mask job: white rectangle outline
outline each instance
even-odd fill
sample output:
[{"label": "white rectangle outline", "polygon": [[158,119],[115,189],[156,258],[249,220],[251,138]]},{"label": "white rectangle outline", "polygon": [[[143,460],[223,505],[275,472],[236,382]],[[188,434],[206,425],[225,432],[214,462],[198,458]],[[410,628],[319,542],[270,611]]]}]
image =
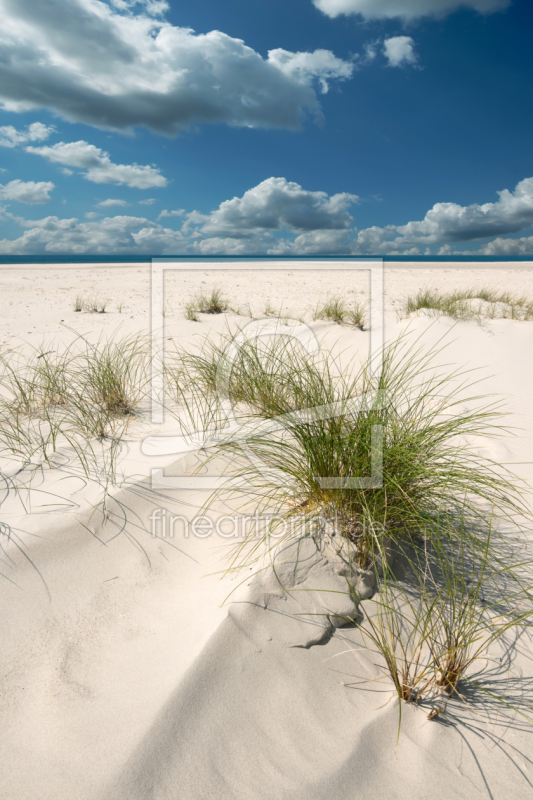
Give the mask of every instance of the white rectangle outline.
[{"label": "white rectangle outline", "polygon": [[[353,271],[370,270],[370,303],[369,316],[370,338],[370,362],[372,374],[379,375],[381,371],[384,341],[384,264],[382,258],[346,261],[339,257],[338,261],[333,258],[323,261],[282,261],[275,258],[271,261],[264,259],[246,262],[238,261],[195,261],[191,262],[160,258],[152,259],[151,280],[151,316],[150,321],[151,351],[151,423],[157,426],[164,423],[164,404],[165,382],[163,366],[164,362],[165,323],[164,308],[164,274],[166,270],[197,271],[257,271],[270,270],[287,271],[291,270],[312,271],[317,270],[338,271],[342,270]],[[162,469],[152,469],[152,480],[154,488],[202,488],[204,480],[213,481],[213,478],[190,478],[164,477]],[[369,479],[350,479],[361,481],[373,481],[373,476]],[[159,352],[160,360],[156,357]]]}]

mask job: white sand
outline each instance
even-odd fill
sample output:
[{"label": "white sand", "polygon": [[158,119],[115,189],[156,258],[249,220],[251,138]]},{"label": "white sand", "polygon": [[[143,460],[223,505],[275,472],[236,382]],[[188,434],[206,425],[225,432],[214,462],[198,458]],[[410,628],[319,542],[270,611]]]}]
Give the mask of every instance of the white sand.
[{"label": "white sand", "polygon": [[[398,747],[398,704],[388,680],[347,687],[342,684],[378,677],[373,656],[361,650],[357,630],[335,629],[327,618],[293,616],[312,613],[329,603],[330,618],[351,612],[343,596],[297,593],[298,602],[283,595],[270,573],[241,586],[224,606],[223,601],[245,576],[220,578],[230,543],[219,537],[152,538],[149,517],[155,507],[192,519],[207,497],[203,493],[172,489],[152,490],[147,475],[161,461],[141,454],[140,438],[153,431],[148,418],[130,431],[122,468],[138,478],[115,492],[107,525],[90,507],[97,497],[80,479],[55,469],[36,479],[30,514],[12,492],[0,507],[2,554],[0,584],[2,663],[0,799],[5,800],[282,800],[331,800],[397,798],[527,798],[533,787],[533,726],[479,694],[473,709],[451,700],[444,716],[429,722],[425,710],[405,706]],[[393,266],[386,270],[386,338],[392,338],[408,326],[430,342],[449,330],[448,362],[470,368],[486,367],[485,391],[504,395],[519,436],[493,442],[483,451],[503,463],[518,463],[514,470],[533,484],[533,323],[505,320],[453,323],[450,319],[398,321],[395,312],[401,298],[422,288],[499,288],[533,297],[532,265]],[[2,308],[0,347],[69,341],[73,330],[97,337],[100,332],[149,330],[149,268],[15,267],[0,269]],[[236,306],[248,305],[259,315],[267,302],[289,314],[304,315],[329,293],[368,298],[368,279],[364,273],[273,274],[263,273],[177,274],[168,278],[166,335],[180,342],[198,342],[198,335],[223,328],[224,319],[204,317],[197,323],[182,319],[179,310],[184,299],[200,285],[221,284]],[[486,690],[504,694],[509,701],[533,705],[531,642],[523,638],[511,652],[511,672],[488,665],[480,681]],[[327,555],[306,552],[305,589],[333,590],[343,584]],[[71,302],[78,291],[110,297],[108,314],[75,314]],[[368,334],[316,322],[318,334],[341,336],[341,345],[367,349]],[[172,456],[166,456],[169,474],[179,471]]]}]

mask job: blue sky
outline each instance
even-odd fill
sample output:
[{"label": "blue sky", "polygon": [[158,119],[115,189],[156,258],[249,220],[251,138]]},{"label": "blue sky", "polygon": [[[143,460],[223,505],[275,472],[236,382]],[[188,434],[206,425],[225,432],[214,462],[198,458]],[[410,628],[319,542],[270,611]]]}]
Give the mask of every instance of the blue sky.
[{"label": "blue sky", "polygon": [[0,0],[3,24],[0,33],[0,254],[83,253],[213,254],[217,253],[446,254],[475,252],[493,255],[533,254],[533,61],[530,56],[533,9],[530,0],[254,0],[106,0]]}]

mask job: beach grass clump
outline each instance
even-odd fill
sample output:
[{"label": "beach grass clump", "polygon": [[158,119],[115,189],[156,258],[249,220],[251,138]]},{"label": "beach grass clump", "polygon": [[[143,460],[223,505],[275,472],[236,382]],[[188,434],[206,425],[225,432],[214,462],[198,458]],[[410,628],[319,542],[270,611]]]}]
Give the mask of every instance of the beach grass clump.
[{"label": "beach grass clump", "polygon": [[230,304],[220,287],[215,286],[209,291],[201,290],[184,304],[184,315],[186,319],[193,321],[198,321],[198,313],[213,314],[220,314],[230,310]]},{"label": "beach grass clump", "polygon": [[366,317],[366,310],[363,304],[355,300],[351,307],[344,298],[337,296],[332,296],[326,300],[323,304],[317,306],[313,314],[313,320],[325,320],[339,324],[345,324],[364,329]]},{"label": "beach grass clump", "polygon": [[472,531],[485,520],[487,504],[506,517],[524,508],[511,476],[506,470],[460,442],[466,437],[502,434],[499,405],[470,394],[468,375],[433,368],[435,348],[420,351],[401,340],[386,348],[378,375],[368,363],[357,369],[339,365],[331,355],[317,358],[304,352],[299,344],[276,337],[272,344],[252,340],[240,346],[230,366],[223,359],[231,342],[206,345],[201,352],[181,355],[182,386],[230,401],[242,427],[227,436],[220,436],[213,449],[217,456],[226,455],[230,478],[228,485],[246,485],[261,507],[275,508],[278,521],[291,517],[303,531],[313,517],[333,520],[359,566],[366,569],[382,555],[388,541],[406,542],[440,527],[445,513],[450,536],[456,525],[464,529],[464,515],[468,514]]},{"label": "beach grass clump", "polygon": [[196,297],[196,302],[197,308],[200,313],[213,314],[221,314],[229,309],[229,302],[219,287],[213,287],[209,293],[200,292]]},{"label": "beach grass clump", "polygon": [[366,309],[364,304],[354,301],[353,306],[348,308],[347,317],[347,322],[354,327],[358,327],[362,330],[365,330],[366,322]]},{"label": "beach grass clump", "polygon": [[67,371],[70,361],[70,354],[67,348],[61,355],[44,347],[32,350],[27,358],[18,351],[3,353],[0,357],[0,446],[3,452],[27,462],[37,458],[49,464],[61,430],[62,411],[65,404],[68,384]]},{"label": "beach grass clump", "polygon": [[94,344],[81,337],[64,349],[37,348],[26,354],[18,351],[2,354],[0,361],[0,450],[6,455],[21,459],[26,465],[38,458],[51,465],[51,458],[60,442],[70,445],[77,458],[87,466],[89,453],[94,450],[91,440],[116,439],[123,435],[129,422],[143,401],[148,389],[148,344],[142,336],[131,336],[120,339],[102,340]]},{"label": "beach grass clump", "polygon": [[85,310],[94,313],[105,313],[107,306],[109,301],[99,295],[95,295],[89,298],[88,298],[85,304]]},{"label": "beach grass clump", "polygon": [[326,299],[324,303],[317,305],[313,315],[313,320],[325,320],[340,324],[345,323],[348,315],[348,307],[343,297],[333,296]]},{"label": "beach grass clump", "polygon": [[68,371],[72,363],[72,354],[69,347],[61,352],[40,347],[32,350],[28,357],[17,351],[0,355],[0,375],[2,390],[2,402],[9,410],[32,416],[39,416],[46,407],[65,406],[69,383]]},{"label": "beach grass clump", "polygon": [[440,293],[436,291],[426,289],[420,291],[413,297],[408,297],[405,303],[404,310],[405,317],[421,310],[428,310],[444,316],[448,316],[454,319],[466,320],[474,318],[474,312],[468,301],[472,298],[468,292]]},{"label": "beach grass clump", "polygon": [[[390,568],[379,579],[379,593],[362,607],[364,619],[359,629],[371,652],[378,654],[378,665],[385,676],[391,679],[399,699],[408,703],[431,702],[434,706],[430,719],[445,711],[447,697],[466,701],[465,695],[483,694],[478,662],[502,666],[494,651],[499,642],[502,654],[508,649],[510,641],[530,628],[533,606],[529,588],[531,581],[531,563],[521,561],[510,546],[502,547],[501,540],[494,544],[490,527],[485,532],[484,547],[472,548],[468,531],[452,545],[447,535],[434,535],[427,549],[410,555],[402,552],[403,568],[399,579]],[[491,698],[508,706],[505,698],[489,693]],[[399,709],[401,724],[401,703]]]},{"label": "beach grass clump", "polygon": [[116,435],[117,423],[122,430],[123,423],[133,416],[147,393],[149,377],[148,364],[148,342],[144,336],[136,334],[119,339],[101,340],[94,345],[85,339],[81,352],[77,353],[68,401],[68,406],[75,428],[90,436],[102,439],[109,435]]},{"label": "beach grass clump", "polygon": [[86,343],[85,351],[80,357],[80,364],[83,370],[81,385],[88,398],[112,414],[129,415],[133,414],[145,391],[148,378],[146,372],[147,354],[147,342],[142,335],[133,335],[117,340],[103,341],[93,345]]},{"label": "beach grass clump", "polygon": [[21,411],[2,402],[0,406],[0,453],[19,461],[25,465],[37,461],[51,466],[51,457],[56,448],[57,440],[60,434],[60,426],[58,418],[50,409],[46,409],[39,417],[31,417]]},{"label": "beach grass clump", "polygon": [[195,301],[190,301],[185,304],[184,309],[184,315],[187,320],[192,321],[198,321],[198,315],[197,317],[198,310]]},{"label": "beach grass clump", "polygon": [[406,299],[400,312],[403,317],[425,310],[437,316],[447,316],[453,319],[462,321],[475,320],[479,322],[484,318],[494,319],[505,318],[527,321],[533,318],[533,303],[527,297],[513,294],[509,292],[482,288],[469,290],[456,290],[448,293],[435,290],[425,289],[420,290],[417,294]]},{"label": "beach grass clump", "polygon": [[[403,703],[438,702],[429,715],[431,719],[443,712],[447,698],[464,699],[464,693],[479,686],[473,670],[496,645],[531,625],[530,564],[521,562],[501,528],[531,515],[519,481],[504,466],[479,454],[479,438],[504,435],[501,404],[479,393],[475,374],[438,366],[443,343],[424,347],[404,336],[384,349],[379,370],[373,362],[341,364],[329,353],[310,355],[297,340],[280,337],[251,341],[238,334],[216,342],[207,340],[199,352],[179,354],[181,390],[204,398],[210,417],[203,431],[210,431],[199,470],[215,458],[225,465],[226,484],[207,501],[222,497],[260,521],[234,549],[228,570],[258,565],[283,542],[311,535],[343,560],[348,589],[361,608],[360,634]],[[372,599],[362,599],[358,578],[372,575],[377,590]],[[233,408],[229,432],[226,405]],[[217,403],[222,413],[217,420],[212,412]]]},{"label": "beach grass clump", "polygon": [[224,294],[220,287],[214,287],[209,291],[201,291],[196,294],[194,301],[196,309],[199,313],[212,314],[221,314],[230,309],[229,301]]},{"label": "beach grass clump", "polygon": [[105,313],[108,305],[109,305],[109,299],[97,294],[87,297],[81,294],[77,294],[74,300],[73,307],[75,312],[82,312],[82,311],[94,313]]}]

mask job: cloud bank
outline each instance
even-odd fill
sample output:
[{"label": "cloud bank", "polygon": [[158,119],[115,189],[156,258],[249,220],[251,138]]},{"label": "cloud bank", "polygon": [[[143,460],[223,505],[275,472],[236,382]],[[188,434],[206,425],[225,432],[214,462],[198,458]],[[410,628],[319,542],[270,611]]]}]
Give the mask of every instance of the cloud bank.
[{"label": "cloud bank", "polygon": [[341,60],[325,49],[302,54],[273,49],[266,59],[243,42],[219,31],[197,34],[191,29],[174,26],[159,17],[169,7],[166,2],[151,1],[111,0],[111,4],[94,0],[0,0],[1,27],[0,100],[7,110],[20,112],[44,107],[71,121],[122,131],[141,125],[164,134],[173,135],[195,124],[218,123],[246,127],[297,129],[306,113],[317,119],[322,115],[314,85],[326,91],[331,80],[346,80],[354,72],[351,62]]},{"label": "cloud bank", "polygon": [[[209,214],[183,210],[163,211],[155,222],[144,217],[124,216],[95,219],[91,212],[88,222],[51,216],[35,221],[7,215],[25,230],[18,239],[0,241],[0,253],[93,253],[206,254],[355,254],[418,254],[425,251],[447,254],[473,251],[452,249],[452,243],[465,243],[494,238],[475,252],[496,255],[533,255],[533,236],[511,239],[501,237],[533,229],[533,178],[523,179],[512,191],[502,190],[496,202],[464,206],[454,203],[436,203],[422,219],[402,225],[374,226],[360,230],[353,226],[352,206],[360,200],[356,195],[347,193],[329,195],[325,192],[306,190],[293,181],[271,177],[241,195],[223,202]],[[33,187],[54,185],[24,184],[30,196]],[[166,218],[176,227],[165,227],[160,221]],[[112,206],[117,201],[104,201],[100,207]]]},{"label": "cloud bank", "polygon": [[499,199],[496,203],[474,204],[465,207],[455,203],[437,203],[426,214],[423,220],[410,222],[399,226],[391,225],[384,228],[372,227],[359,232],[357,236],[357,246],[367,252],[393,252],[407,248],[445,244],[451,242],[464,242],[515,233],[533,227],[533,178],[527,178],[518,183],[513,192],[506,190],[498,192]]},{"label": "cloud bank", "polygon": [[334,18],[340,15],[359,15],[366,19],[378,19],[401,18],[406,20],[429,16],[444,16],[460,9],[471,9],[483,14],[488,14],[508,8],[513,0],[313,0],[313,4],[320,10],[330,17]]}]

